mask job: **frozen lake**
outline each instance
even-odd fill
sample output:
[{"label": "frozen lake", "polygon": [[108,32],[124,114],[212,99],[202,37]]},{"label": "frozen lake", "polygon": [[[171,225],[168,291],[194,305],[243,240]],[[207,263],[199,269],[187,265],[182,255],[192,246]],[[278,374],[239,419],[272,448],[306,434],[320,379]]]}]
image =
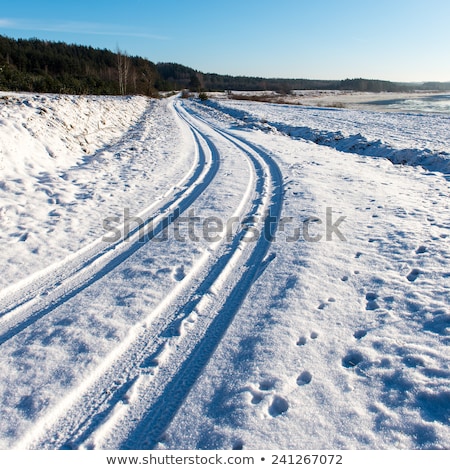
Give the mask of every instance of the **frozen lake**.
[{"label": "frozen lake", "polygon": [[377,105],[385,107],[389,110],[396,111],[421,112],[429,112],[450,114],[450,94],[442,94],[418,97],[383,100],[377,101],[371,101],[370,105]]}]

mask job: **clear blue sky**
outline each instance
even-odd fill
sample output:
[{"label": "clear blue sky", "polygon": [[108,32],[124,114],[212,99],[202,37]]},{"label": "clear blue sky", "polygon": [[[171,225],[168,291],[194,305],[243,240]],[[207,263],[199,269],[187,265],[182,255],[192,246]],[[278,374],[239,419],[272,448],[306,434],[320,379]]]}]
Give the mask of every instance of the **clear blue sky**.
[{"label": "clear blue sky", "polygon": [[440,0],[191,0],[184,1],[166,0],[87,0],[50,1],[22,0],[18,1],[3,1],[0,10],[0,34],[16,38],[35,37],[115,50],[118,46],[129,54],[143,56],[155,62],[178,62],[201,71],[254,76],[337,79],[361,77],[401,81],[450,81],[450,0]]}]

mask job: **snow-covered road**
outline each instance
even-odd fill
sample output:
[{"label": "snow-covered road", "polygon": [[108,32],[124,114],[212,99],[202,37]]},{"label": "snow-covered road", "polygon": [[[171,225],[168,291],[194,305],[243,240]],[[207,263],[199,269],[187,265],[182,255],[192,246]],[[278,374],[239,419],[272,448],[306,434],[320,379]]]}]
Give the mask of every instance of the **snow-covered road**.
[{"label": "snow-covered road", "polygon": [[[282,196],[281,174],[271,158],[253,149],[242,141],[212,129],[189,115],[178,105],[179,112],[192,130],[195,139],[197,160],[192,176],[178,192],[156,212],[161,214],[159,221],[153,209],[134,230],[112,246],[102,244],[102,253],[80,263],[90,274],[82,276],[84,282],[73,281],[74,275],[59,285],[50,306],[38,309],[39,317],[47,315],[77,295],[76,303],[84,302],[79,298],[84,289],[104,290],[104,286],[92,284],[106,277],[103,282],[110,284],[109,277],[114,277],[113,269],[137,271],[138,258],[127,260],[139,249],[142,258],[143,244],[150,242],[164,229],[170,230],[170,224],[176,223],[213,181],[219,170],[221,157],[226,152],[234,152],[233,159],[249,162],[249,168],[244,168],[249,177],[236,201],[237,206],[226,220],[252,221],[250,237],[258,230],[258,240],[248,241],[250,225],[235,223],[234,234],[215,230],[215,236],[193,263],[189,275],[181,279],[185,268],[177,270],[180,282],[175,290],[165,296],[149,315],[136,324],[105,360],[82,381],[56,413],[46,416],[31,430],[30,434],[20,446],[43,448],[89,447],[142,448],[154,446],[187,394],[209,358],[240,305],[262,265],[270,242],[265,225],[266,217],[273,219],[269,231],[274,232],[281,209]],[[132,276],[120,279],[120,287],[130,289],[134,280]],[[52,286],[47,285],[45,292],[48,299]],[[33,318],[21,321],[24,326],[31,323]],[[205,194],[206,198],[213,197],[218,188],[213,188],[212,195]],[[220,180],[219,189],[223,189],[224,179]],[[165,251],[161,250],[161,258],[167,257]],[[17,332],[17,327],[12,329],[11,336]],[[60,286],[64,294],[58,297]],[[99,262],[104,255],[108,259]]]},{"label": "snow-covered road", "polygon": [[[3,448],[74,449],[231,448],[448,448],[450,418],[449,319],[450,239],[447,137],[441,132],[434,148],[432,135],[446,124],[444,116],[398,115],[389,118],[398,127],[387,135],[385,122],[375,129],[376,114],[342,110],[314,110],[314,127],[307,108],[251,104],[200,103],[193,101],[102,98],[19,96],[5,98],[0,111],[1,155],[4,175],[1,189],[4,280],[0,298],[1,401],[0,444]],[[292,132],[302,118],[312,134],[321,124],[333,138],[340,113],[345,132],[371,142],[386,134],[374,157],[318,141],[313,143]],[[416,165],[425,140],[434,172],[415,166],[394,166],[382,152],[393,148]],[[86,149],[86,134],[103,131],[102,140]],[[86,111],[85,131],[77,120],[80,107]],[[61,132],[46,133],[47,126],[61,127]],[[414,141],[413,122],[422,132]],[[408,136],[402,140],[402,122]]]}]

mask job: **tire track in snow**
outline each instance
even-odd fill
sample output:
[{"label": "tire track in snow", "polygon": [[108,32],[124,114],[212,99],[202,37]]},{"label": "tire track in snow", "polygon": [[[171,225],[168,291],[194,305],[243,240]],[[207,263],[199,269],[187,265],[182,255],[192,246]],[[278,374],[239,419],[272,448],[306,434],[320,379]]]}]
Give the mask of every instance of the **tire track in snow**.
[{"label": "tire track in snow", "polygon": [[5,290],[0,298],[0,346],[28,327],[72,298],[113,270],[143,246],[160,233],[188,209],[212,181],[219,168],[219,160],[213,144],[209,145],[211,152],[204,153],[198,132],[192,132],[196,147],[196,159],[189,173],[185,176],[158,201],[146,208],[136,216],[144,221],[112,244],[100,238],[65,259],[19,284]]},{"label": "tire track in snow", "polygon": [[[137,397],[137,403],[152,403],[143,413],[139,413],[139,423],[120,444],[120,449],[150,449],[155,447],[166,429],[170,424],[217,347],[244,300],[253,283],[265,266],[265,260],[273,259],[268,254],[272,237],[275,233],[281,213],[283,196],[281,172],[271,158],[259,149],[241,139],[237,139],[219,131],[224,136],[233,141],[252,161],[258,173],[267,170],[265,178],[271,179],[264,196],[265,204],[257,203],[249,215],[258,214],[262,208],[266,214],[259,228],[261,234],[250,250],[248,246],[242,247],[242,237],[246,234],[239,234],[236,241],[237,251],[229,258],[229,263],[216,278],[211,272],[214,281],[210,284],[211,280],[206,278],[200,289],[201,299],[193,311],[199,320],[204,319],[203,324],[198,326],[197,338],[193,340],[179,341],[174,342],[171,362],[180,366],[171,370],[169,374],[164,374],[151,381]],[[125,425],[122,421],[107,431],[114,437],[119,429]],[[221,279],[223,274],[231,274],[232,270],[238,276],[231,279]],[[247,257],[239,251],[250,251]],[[222,288],[222,294],[216,292]],[[266,226],[270,220],[271,227]],[[132,414],[131,421],[136,418]],[[214,268],[221,265],[220,261]],[[237,254],[241,259],[235,259]],[[113,438],[112,445],[116,444]]]},{"label": "tire track in snow", "polygon": [[[253,164],[255,177],[235,214],[253,222],[240,228],[228,245],[217,241],[172,294],[151,315],[146,322],[133,328],[128,337],[96,371],[56,409],[41,421],[18,446],[36,448],[150,448],[155,446],[161,434],[170,423],[217,346],[263,266],[282,209],[282,179],[279,169],[270,157],[252,145],[223,131],[214,130],[215,139],[227,139]],[[198,120],[194,120],[192,132],[200,132],[213,153],[217,150],[208,135],[200,130]],[[258,239],[249,244],[248,237],[257,229],[260,233]],[[255,196],[251,210],[244,214],[245,203]]]}]

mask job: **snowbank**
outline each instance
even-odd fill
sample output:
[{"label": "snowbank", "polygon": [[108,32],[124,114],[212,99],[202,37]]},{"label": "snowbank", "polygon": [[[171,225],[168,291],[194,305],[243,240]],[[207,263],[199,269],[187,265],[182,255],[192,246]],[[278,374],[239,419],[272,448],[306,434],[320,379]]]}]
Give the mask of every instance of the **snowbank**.
[{"label": "snowbank", "polygon": [[[429,170],[450,174],[450,154],[448,150],[450,143],[448,129],[450,125],[450,116],[442,115],[406,114],[393,114],[335,109],[316,108],[254,103],[243,104],[238,101],[209,101],[209,105],[241,121],[249,128],[276,131],[296,139],[302,139],[345,152],[374,157],[386,158],[396,164],[420,166]],[[412,144],[417,147],[409,147],[408,144]],[[285,115],[289,116],[286,123]]]}]

